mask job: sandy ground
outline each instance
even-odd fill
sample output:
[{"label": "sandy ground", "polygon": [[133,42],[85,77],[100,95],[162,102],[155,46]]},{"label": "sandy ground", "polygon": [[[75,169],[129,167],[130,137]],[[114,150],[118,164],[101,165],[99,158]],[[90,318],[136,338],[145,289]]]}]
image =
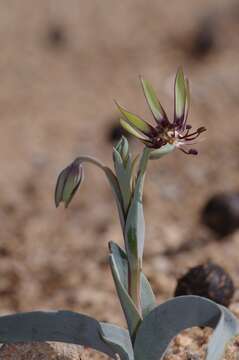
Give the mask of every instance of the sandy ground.
[{"label": "sandy ground", "polygon": [[[159,303],[173,295],[177,278],[190,267],[208,259],[222,265],[230,272],[237,288],[239,284],[238,267],[239,231],[218,242],[214,234],[200,224],[200,211],[209,197],[220,191],[238,191],[239,171],[239,124],[238,120],[239,82],[238,50],[239,8],[237,1],[226,0],[165,2],[161,0],[115,2],[111,1],[43,0],[39,2],[10,0],[0,2],[0,78],[0,111],[1,117],[0,150],[1,166],[0,179],[0,219],[1,223],[0,246],[0,312],[5,313],[38,309],[69,309],[85,313],[102,320],[125,324],[115,293],[107,262],[107,241],[112,240],[122,244],[119,224],[115,207],[108,185],[99,170],[91,166],[86,166],[85,182],[68,210],[54,208],[53,195],[56,178],[60,170],[79,154],[95,155],[111,167],[112,146],[108,133],[118,120],[118,114],[112,99],[117,99],[129,109],[150,119],[137,76],[142,73],[156,88],[162,102],[170,113],[173,104],[172,89],[174,75],[178,66],[182,65],[191,82],[192,99],[191,122],[194,126],[206,126],[208,130],[203,142],[199,144],[200,156],[190,157],[178,152],[150,164],[145,187],[145,207],[147,234],[145,248],[144,269],[151,281]],[[172,252],[186,242],[190,245],[188,251]],[[130,145],[135,153],[142,147],[133,140]],[[235,292],[234,302],[239,301],[239,291]],[[210,43],[200,47],[199,41]]]}]

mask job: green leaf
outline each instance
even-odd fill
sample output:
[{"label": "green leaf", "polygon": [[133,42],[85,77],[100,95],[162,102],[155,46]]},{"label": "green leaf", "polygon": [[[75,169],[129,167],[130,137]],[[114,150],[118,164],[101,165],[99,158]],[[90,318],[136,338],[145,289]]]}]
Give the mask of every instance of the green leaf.
[{"label": "green leaf", "polygon": [[145,318],[156,306],[156,301],[155,296],[152,289],[150,284],[148,280],[143,272],[141,272],[141,305],[143,318]]},{"label": "green leaf", "polygon": [[113,277],[117,292],[128,326],[129,331],[132,339],[134,339],[135,335],[136,335],[137,329],[141,321],[141,319],[140,315],[137,310],[124,285],[121,281],[120,274],[121,272],[122,274],[122,268],[118,269],[117,264],[115,257],[113,253],[112,252],[109,256],[109,261]]},{"label": "green leaf", "polygon": [[141,78],[141,82],[143,87],[144,94],[153,115],[157,121],[160,121],[167,118],[166,114],[162,106],[159,101],[155,92],[153,88],[148,81]]},{"label": "green leaf", "polygon": [[150,156],[149,155],[150,160],[157,160],[173,151],[176,148],[174,144],[167,144],[158,149],[154,150],[151,151]]},{"label": "green leaf", "polygon": [[134,360],[134,356],[133,351],[131,340],[128,331],[119,327],[115,325],[100,322],[101,330],[101,335],[104,341],[109,344],[111,348],[115,351],[115,353],[120,355],[120,359],[129,360]]},{"label": "green leaf", "polygon": [[180,119],[184,117],[186,100],[186,89],[185,80],[184,76],[183,71],[180,67],[176,75],[175,84],[175,112],[176,118]]},{"label": "green leaf", "polygon": [[137,179],[136,179],[134,192],[127,215],[124,235],[126,251],[131,268],[141,266],[144,246],[145,228],[144,216],[142,200],[142,195],[143,189],[144,179],[146,168],[147,163],[151,150],[145,147],[139,163]]},{"label": "green leaf", "polygon": [[[128,290],[128,262],[126,253],[115,243],[114,242],[110,242],[109,244],[109,248],[114,257],[117,269],[119,274],[120,280],[127,292]],[[142,314],[144,318],[156,305],[156,302],[155,297],[149,282],[143,272],[141,272],[141,279],[140,277],[141,285],[141,302]]]},{"label": "green leaf", "polygon": [[166,352],[170,342],[175,336],[183,330],[195,326],[203,327],[209,326],[215,329],[210,341],[206,360],[220,360],[223,355],[225,347],[229,339],[239,333],[238,320],[226,309],[208,299],[197,296],[189,295],[191,296],[183,296],[172,299],[160,305],[150,312],[148,316],[142,321],[137,333],[134,345],[135,360],[143,360],[147,359],[154,360],[162,360]]},{"label": "green leaf", "polygon": [[[112,358],[115,358],[115,348],[102,339],[101,332],[102,326],[98,321],[88,316],[73,312],[67,311],[54,311],[50,312],[38,311],[13,314],[0,317],[0,343],[6,343],[31,342],[44,342],[46,341],[61,342],[85,346],[104,353]],[[120,355],[124,360],[128,360],[123,351]]]},{"label": "green leaf", "polygon": [[128,256],[129,261],[132,265],[142,261],[145,233],[145,225],[143,209],[142,201],[138,192],[137,182],[136,180],[136,185],[133,198],[132,198],[126,221],[125,229],[126,249]]},{"label": "green leaf", "polygon": [[141,131],[143,134],[147,135],[151,134],[151,133],[154,129],[152,126],[140,118],[136,115],[128,111],[116,103],[117,106],[120,111],[125,117],[130,125],[132,126],[137,130]]}]

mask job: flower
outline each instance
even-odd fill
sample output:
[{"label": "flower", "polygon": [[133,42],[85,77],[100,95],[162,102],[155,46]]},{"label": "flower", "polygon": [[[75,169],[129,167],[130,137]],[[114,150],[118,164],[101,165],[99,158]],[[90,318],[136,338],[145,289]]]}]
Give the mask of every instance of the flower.
[{"label": "flower", "polygon": [[140,118],[136,115],[128,111],[124,108],[117,104],[118,107],[125,119],[120,119],[120,122],[123,128],[134,136],[141,140],[148,148],[155,149],[159,149],[166,145],[171,149],[178,148],[185,153],[194,155],[198,154],[197,150],[191,147],[188,150],[184,147],[194,145],[195,141],[202,132],[206,131],[206,127],[200,127],[193,131],[191,125],[187,124],[187,120],[189,111],[190,100],[189,87],[189,82],[184,76],[183,70],[180,67],[176,74],[174,90],[174,117],[173,121],[169,121],[168,117],[162,106],[157,98],[156,94],[149,82],[141,78],[144,93],[148,104],[155,120],[157,126],[153,126]]},{"label": "flower", "polygon": [[77,158],[76,160],[72,162],[69,166],[62,170],[58,177],[55,190],[55,203],[56,207],[58,207],[61,201],[64,203],[66,208],[67,208],[75,193],[79,187],[83,179],[83,168],[81,164],[79,162]]}]

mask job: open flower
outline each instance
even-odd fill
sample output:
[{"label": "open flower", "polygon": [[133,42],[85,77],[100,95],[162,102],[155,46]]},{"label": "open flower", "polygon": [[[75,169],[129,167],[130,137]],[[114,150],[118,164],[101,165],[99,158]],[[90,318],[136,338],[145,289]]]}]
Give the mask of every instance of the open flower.
[{"label": "open flower", "polygon": [[[154,149],[159,149],[166,145],[172,148],[178,148],[185,153],[195,155],[199,152],[191,146],[195,145],[195,141],[202,132],[206,131],[205,127],[200,127],[193,131],[191,125],[187,124],[190,101],[189,86],[188,80],[184,76],[182,69],[180,67],[175,77],[174,98],[174,116],[173,121],[169,120],[167,115],[159,101],[153,88],[147,81],[141,78],[141,81],[146,99],[156,122],[154,127],[134,114],[117,104],[120,111],[124,116],[125,119],[120,119],[122,127],[134,136],[141,140],[147,147]],[[189,150],[187,146],[190,146]]]}]

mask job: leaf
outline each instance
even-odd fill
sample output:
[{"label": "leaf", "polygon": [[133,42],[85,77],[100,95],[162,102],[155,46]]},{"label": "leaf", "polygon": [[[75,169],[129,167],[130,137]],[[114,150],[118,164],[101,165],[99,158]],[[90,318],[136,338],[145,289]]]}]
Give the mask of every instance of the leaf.
[{"label": "leaf", "polygon": [[159,159],[165,155],[169,154],[171,152],[175,149],[175,145],[171,144],[167,144],[158,149],[151,151],[149,159],[152,160]]},{"label": "leaf", "polygon": [[104,341],[110,345],[110,346],[114,351],[116,353],[120,355],[120,359],[130,360],[134,360],[134,357],[132,345],[128,330],[123,329],[115,325],[100,322],[101,330],[101,335]]},{"label": "leaf", "polygon": [[[116,243],[110,241],[109,246],[111,253],[113,253],[115,260],[116,265],[119,274],[120,280],[126,291],[128,290],[128,262],[127,257],[125,253]],[[144,318],[156,305],[156,302],[154,294],[151,288],[150,284],[147,279],[143,272],[141,272],[141,300],[142,314]]]},{"label": "leaf", "polygon": [[144,245],[145,230],[145,226],[143,208],[142,201],[139,194],[137,184],[137,180],[136,183],[133,199],[131,201],[130,207],[127,216],[125,228],[125,232],[126,246],[128,257],[130,264],[142,262],[143,251]]},{"label": "leaf", "polygon": [[141,78],[141,82],[143,87],[144,94],[145,96],[152,113],[156,120],[159,122],[165,119],[167,119],[167,116],[162,106],[159,101],[155,92],[153,88],[148,81]]},{"label": "leaf", "polygon": [[209,326],[215,329],[214,333],[210,341],[207,360],[220,360],[223,355],[224,348],[230,337],[235,336],[238,332],[238,321],[232,314],[228,315],[228,311],[210,300],[197,296],[190,295],[174,298],[160,305],[150,312],[148,316],[144,319],[139,328],[136,337],[134,346],[135,360],[143,360],[147,359],[154,360],[162,360],[167,350],[169,343],[178,333],[187,328],[198,326],[200,327]]},{"label": "leaf", "polygon": [[124,312],[131,338],[134,338],[138,327],[141,321],[141,317],[136,308],[123,283],[121,282],[120,273],[122,277],[122,267],[118,269],[117,264],[115,257],[113,253],[112,252],[109,256],[109,260],[112,273],[116,288],[118,296],[120,300],[121,305]]},{"label": "leaf", "polygon": [[127,253],[130,264],[132,264],[135,262],[142,261],[143,251],[144,245],[145,229],[145,225],[143,209],[142,198],[142,185],[144,178],[144,173],[141,177],[140,173],[139,174],[136,181],[134,192],[129,209],[126,220],[125,229],[126,248]]},{"label": "leaf", "polygon": [[239,322],[237,318],[226,308],[220,305],[222,313],[220,320],[214,332],[209,341],[206,360],[214,360],[221,359],[224,353],[226,344],[236,335],[239,334]]},{"label": "leaf", "polygon": [[126,247],[126,251],[131,268],[132,267],[138,268],[136,267],[140,266],[141,268],[144,245],[145,229],[144,214],[143,209],[142,198],[144,179],[147,163],[151,152],[152,151],[145,147],[138,166],[138,173],[136,181],[133,195],[127,215],[125,227],[124,236]]},{"label": "leaf", "polygon": [[[101,334],[101,324],[96,320],[88,316],[68,311],[56,311],[52,312],[34,311],[35,312],[21,313],[3,316],[0,317],[0,343],[32,342],[36,341],[40,342],[51,341],[68,343],[85,346],[104,353],[113,358],[115,358],[115,349],[103,340]],[[120,353],[123,359],[127,360],[128,359],[125,355]]]},{"label": "leaf", "polygon": [[120,106],[120,105],[116,103],[117,106],[120,111],[125,117],[127,120],[127,122],[137,130],[141,131],[143,134],[147,135],[151,134],[154,129],[152,126],[145,121],[140,118],[136,115],[128,111],[124,108]]},{"label": "leaf", "polygon": [[141,300],[142,314],[144,319],[156,306],[156,301],[155,296],[152,289],[150,284],[148,280],[143,272],[141,272]]}]

